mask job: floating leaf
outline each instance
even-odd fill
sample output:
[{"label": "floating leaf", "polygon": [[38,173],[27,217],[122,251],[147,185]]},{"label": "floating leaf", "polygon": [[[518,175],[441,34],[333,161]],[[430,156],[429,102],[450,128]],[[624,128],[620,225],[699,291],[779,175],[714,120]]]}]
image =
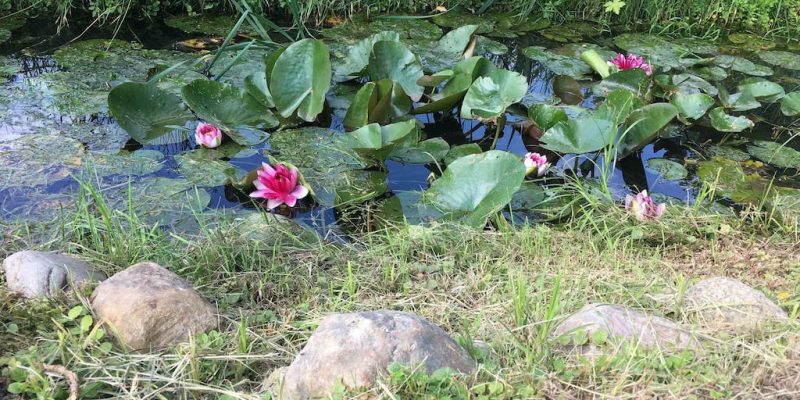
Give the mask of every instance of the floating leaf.
[{"label": "floating leaf", "polygon": [[537,103],[528,108],[528,116],[539,129],[546,131],[556,124],[562,121],[567,121],[568,119],[566,112],[561,108],[556,106],[544,103]]},{"label": "floating leaf", "polygon": [[603,119],[597,119],[590,117],[583,117],[579,118],[560,122],[546,131],[540,140],[544,143],[543,147],[563,154],[572,153],[579,154],[593,152],[602,149],[611,143],[612,137],[615,131],[615,127],[610,121]]},{"label": "floating leaf", "polygon": [[714,128],[715,129],[722,132],[740,132],[746,129],[754,127],[754,123],[748,118],[740,116],[732,116],[725,113],[723,108],[719,107],[714,109],[709,113],[709,117]]},{"label": "floating leaf", "polygon": [[717,88],[704,79],[694,74],[685,73],[672,76],[672,83],[677,86],[679,92],[686,94],[698,93],[702,92],[715,97],[718,93]]},{"label": "floating leaf", "polygon": [[730,95],[724,87],[719,87],[719,99],[723,106],[737,112],[745,111],[761,107],[761,103],[757,101],[750,92],[737,93]]},{"label": "floating leaf", "polygon": [[387,31],[388,32],[380,32],[358,42],[350,47],[343,64],[336,67],[336,77],[348,79],[352,77],[361,76],[366,72],[365,70],[369,62],[369,58],[374,44],[379,41],[400,41],[399,33]]},{"label": "floating leaf", "polygon": [[217,125],[230,129],[243,125],[254,125],[264,122],[271,114],[265,106],[255,98],[241,89],[217,81],[207,80],[195,80],[182,89],[183,99],[196,114],[201,118]]},{"label": "floating leaf", "polygon": [[489,73],[486,77],[481,77],[475,80],[466,93],[461,109],[461,118],[481,118],[486,119],[498,117],[505,112],[507,107],[520,101],[527,91],[528,87],[526,79],[518,73],[506,70],[499,69]]},{"label": "floating leaf", "polygon": [[91,157],[90,165],[92,169],[88,172],[101,176],[117,175],[132,176],[138,176],[151,174],[160,170],[163,166],[164,155],[160,152],[155,150],[147,150],[141,149],[133,152],[123,150],[116,154],[96,154]]},{"label": "floating leaf", "polygon": [[747,146],[748,152],[754,157],[766,163],[782,168],[789,168],[800,169],[800,152],[781,143],[766,141],[756,141],[751,145]]},{"label": "floating leaf", "polygon": [[384,160],[394,149],[404,139],[416,129],[416,119],[409,119],[409,120],[388,125],[382,126],[376,123],[367,125],[352,132],[345,134],[342,138],[344,146],[351,149],[364,156],[374,158],[380,161]]},{"label": "floating leaf", "polygon": [[729,55],[720,55],[714,58],[714,63],[723,68],[727,68],[750,75],[757,76],[768,76],[773,74],[773,70],[768,67],[762,65],[758,65],[749,60],[742,57]]},{"label": "floating leaf", "polygon": [[744,182],[746,175],[739,162],[718,157],[713,157],[711,160],[703,161],[698,164],[697,172],[697,177],[703,182],[714,187],[718,193],[724,196],[729,197],[740,183]]},{"label": "floating leaf", "polygon": [[560,76],[555,77],[552,82],[553,93],[563,104],[570,105],[577,105],[584,101],[582,87],[578,81],[568,76]]},{"label": "floating leaf", "polygon": [[595,119],[604,119],[612,122],[613,125],[616,126],[624,122],[633,110],[640,108],[644,106],[644,102],[632,92],[624,89],[618,89],[609,93],[604,101],[595,109],[594,116]]},{"label": "floating leaf", "polygon": [[626,51],[637,55],[644,56],[651,64],[669,69],[682,69],[687,66],[684,57],[692,57],[691,50],[686,46],[675,42],[666,38],[654,35],[647,34],[625,33],[614,38],[614,42],[617,46]]},{"label": "floating leaf", "polygon": [[800,70],[800,55],[785,51],[763,51],[758,53],[759,57],[765,62],[771,65],[793,70]]},{"label": "floating leaf", "polygon": [[673,105],[666,103],[656,103],[645,106],[633,111],[628,117],[624,126],[619,132],[624,135],[620,148],[621,154],[627,154],[639,150],[654,139],[662,129],[678,115],[678,109]]},{"label": "floating leaf", "polygon": [[438,40],[442,35],[442,30],[434,24],[426,20],[418,19],[405,19],[401,18],[393,19],[387,18],[374,20],[370,21],[364,14],[358,14],[351,17],[349,22],[330,28],[323,29],[322,34],[325,37],[343,43],[351,44],[377,33],[387,31],[397,32],[402,40],[412,42],[417,42],[421,41],[430,42]]},{"label": "floating leaf", "polygon": [[576,78],[580,78],[584,77],[592,72],[590,66],[580,59],[573,57],[556,54],[546,50],[544,47],[536,46],[531,46],[523,49],[523,54],[527,57],[536,61],[552,72],[557,75],[564,75]]},{"label": "floating leaf", "polygon": [[274,102],[281,116],[287,119],[295,113],[298,117],[306,121],[313,121],[323,108],[326,94],[330,86],[332,73],[329,52],[324,43],[318,40],[310,39],[305,39],[294,43],[279,55],[270,74],[269,86],[272,93]]},{"label": "floating leaf", "polygon": [[795,116],[800,114],[800,92],[793,92],[788,94],[782,99],[781,104],[781,110],[784,115],[789,116]]},{"label": "floating leaf", "polygon": [[[170,27],[178,29],[186,33],[198,33],[207,35],[225,37],[235,25],[237,21],[236,17],[228,15],[198,14],[196,15],[181,15],[171,16],[164,18],[164,24]],[[253,34],[247,23],[240,25],[239,33],[248,34]]]},{"label": "floating leaf", "polygon": [[715,145],[708,148],[709,153],[714,156],[735,161],[746,161],[750,159],[750,155],[746,152],[730,146],[719,146]]},{"label": "floating leaf", "polygon": [[749,78],[740,82],[737,86],[740,92],[749,94],[753,97],[757,99],[776,100],[783,97],[785,94],[783,87],[776,83],[760,78]]},{"label": "floating leaf", "polygon": [[76,171],[82,164],[82,159],[84,152],[82,144],[76,140],[58,135],[27,135],[12,141],[0,143],[0,165],[4,172],[0,178],[0,188],[46,185],[65,178]]},{"label": "floating leaf", "polygon": [[128,82],[118,86],[111,91],[108,96],[109,111],[119,124],[135,140],[142,144],[146,144],[173,130],[172,126],[181,126],[193,117],[183,106],[180,98],[164,91],[155,86],[142,83]]},{"label": "floating leaf", "polygon": [[248,94],[262,104],[265,108],[271,108],[275,107],[272,95],[268,88],[266,75],[264,71],[259,71],[247,76],[244,80],[244,87],[247,94]]},{"label": "floating leaf", "polygon": [[228,162],[222,160],[205,158],[203,153],[195,152],[188,152],[174,157],[178,165],[178,172],[189,182],[200,187],[212,187],[225,185],[231,179],[235,180],[239,177],[244,175],[244,171],[240,170]]},{"label": "floating leaf", "polygon": [[745,33],[733,33],[728,36],[729,41],[748,51],[756,52],[762,50],[769,50],[775,47],[776,43],[761,36]]},{"label": "floating leaf", "polygon": [[374,44],[372,53],[370,55],[368,70],[370,80],[375,81],[386,79],[392,80],[401,86],[406,94],[414,101],[419,101],[425,89],[416,82],[424,75],[421,64],[418,57],[413,54],[403,43],[390,41],[379,41]]},{"label": "floating leaf", "polygon": [[423,201],[443,213],[442,219],[460,222],[475,228],[482,228],[488,218],[498,212],[510,202],[514,193],[519,189],[525,174],[525,167],[518,157],[508,152],[492,150],[485,153],[461,157],[450,164],[441,177],[435,180],[423,196]]},{"label": "floating leaf", "polygon": [[701,118],[714,104],[714,99],[709,95],[702,93],[687,94],[677,93],[670,99],[670,103],[676,107],[679,113],[680,118],[684,121],[691,119],[695,120]]},{"label": "floating leaf", "polygon": [[450,149],[449,145],[443,138],[434,138],[422,141],[414,145],[401,147],[392,152],[390,156],[392,160],[413,164],[425,164],[438,162],[444,159]]},{"label": "floating leaf", "polygon": [[640,97],[644,97],[649,87],[650,81],[648,75],[642,70],[637,68],[617,72],[610,75],[594,86],[593,91],[596,94],[604,97],[614,90],[623,89],[630,91]]},{"label": "floating leaf", "polygon": [[448,165],[459,158],[469,155],[475,154],[479,154],[483,151],[480,146],[474,143],[470,143],[468,144],[460,145],[452,147],[447,153],[445,159],[445,164]]},{"label": "floating leaf", "polygon": [[646,164],[647,168],[656,172],[659,174],[661,179],[668,181],[675,181],[685,179],[688,175],[688,170],[682,165],[671,160],[660,158],[649,158]]}]

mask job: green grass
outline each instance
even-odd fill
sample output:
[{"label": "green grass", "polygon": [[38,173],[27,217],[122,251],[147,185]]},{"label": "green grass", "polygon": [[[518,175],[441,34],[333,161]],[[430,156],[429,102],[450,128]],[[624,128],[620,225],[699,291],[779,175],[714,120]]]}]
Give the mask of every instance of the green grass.
[{"label": "green grass", "polygon": [[[220,308],[220,330],[200,335],[187,344],[151,353],[128,353],[97,332],[88,309],[89,289],[63,299],[30,303],[0,289],[0,342],[3,346],[0,383],[25,382],[28,392],[25,398],[66,398],[66,383],[55,375],[44,374],[42,364],[62,364],[81,378],[81,398],[265,398],[264,380],[272,371],[289,364],[326,313],[382,309],[403,310],[420,314],[447,330],[479,360],[481,366],[474,376],[457,379],[395,368],[373,394],[397,398],[480,398],[503,399],[539,397],[588,398],[698,397],[703,398],[759,397],[763,395],[797,393],[800,368],[800,258],[796,231],[779,231],[744,218],[699,215],[692,210],[672,206],[659,223],[638,223],[607,203],[583,203],[579,216],[567,223],[480,232],[441,225],[428,228],[406,226],[358,237],[350,244],[280,240],[251,241],[240,238],[229,225],[209,225],[196,234],[167,233],[147,226],[133,213],[106,208],[99,191],[84,184],[84,201],[55,225],[4,224],[1,257],[25,248],[58,250],[77,255],[111,275],[138,261],[154,260],[187,279]],[[549,338],[556,320],[590,302],[619,303],[687,323],[675,295],[697,278],[722,274],[736,277],[763,290],[783,307],[796,321],[768,331],[758,338],[727,337],[701,332],[708,340],[699,352],[673,355],[626,349],[609,350],[610,357],[594,363],[565,356]]]}]

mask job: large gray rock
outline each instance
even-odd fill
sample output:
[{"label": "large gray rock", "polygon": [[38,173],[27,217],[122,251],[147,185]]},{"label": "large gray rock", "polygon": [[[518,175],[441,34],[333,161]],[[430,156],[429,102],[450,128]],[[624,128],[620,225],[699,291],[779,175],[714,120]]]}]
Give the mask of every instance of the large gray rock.
[{"label": "large gray rock", "polygon": [[683,298],[684,312],[695,320],[698,325],[708,329],[736,334],[745,334],[753,332],[767,323],[784,321],[788,320],[788,316],[781,308],[771,301],[761,292],[737,280],[726,277],[712,277],[698,282],[687,289]]},{"label": "large gray rock", "polygon": [[410,313],[390,311],[332,314],[323,320],[306,345],[288,368],[283,376],[282,399],[293,400],[326,397],[338,380],[350,388],[371,387],[381,374],[385,373],[390,364],[397,363],[414,367],[421,365],[428,374],[442,368],[450,368],[463,373],[469,373],[475,369],[475,363],[464,350],[441,329],[425,319]]},{"label": "large gray rock", "polygon": [[664,318],[651,315],[619,305],[605,304],[588,304],[580,310],[563,320],[555,329],[553,334],[557,338],[559,343],[564,344],[561,338],[569,338],[565,345],[566,348],[588,357],[593,357],[603,353],[602,347],[595,344],[590,341],[585,343],[576,339],[581,335],[577,333],[582,330],[590,339],[596,331],[604,331],[610,344],[628,343],[646,349],[676,350],[689,349],[696,347],[698,343],[690,332],[682,328],[674,322]]},{"label": "large gray rock", "polygon": [[215,327],[217,323],[216,308],[203,298],[189,283],[170,271],[152,262],[143,262],[134,265],[114,275],[96,287],[91,299],[91,305],[99,320],[109,326],[123,343],[133,349],[143,349],[164,347],[186,341],[190,335],[204,332]]},{"label": "large gray rock", "polygon": [[56,253],[27,250],[13,253],[3,261],[3,267],[5,274],[6,284],[10,292],[17,292],[28,298],[34,298],[53,297],[64,290],[92,281],[100,281],[106,279],[106,275],[102,272],[93,270],[89,264],[74,258]]}]

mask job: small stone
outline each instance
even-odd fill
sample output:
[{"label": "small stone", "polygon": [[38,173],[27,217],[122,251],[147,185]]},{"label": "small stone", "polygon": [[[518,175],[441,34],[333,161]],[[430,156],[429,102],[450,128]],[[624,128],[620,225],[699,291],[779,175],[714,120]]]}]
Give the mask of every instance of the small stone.
[{"label": "small stone", "polygon": [[190,335],[204,332],[216,326],[216,308],[207,301],[187,282],[172,272],[152,262],[143,262],[134,265],[112,276],[97,287],[92,295],[91,304],[99,320],[107,324],[117,335],[122,343],[133,349],[144,349],[165,347],[186,341]]},{"label": "small stone", "polygon": [[28,298],[43,298],[52,297],[63,291],[81,284],[106,279],[106,275],[102,272],[93,270],[89,264],[74,258],[56,253],[26,250],[12,254],[3,261],[3,268],[5,272],[6,282],[9,291],[19,293]]},{"label": "small stone", "polygon": [[[554,330],[554,335],[560,343],[568,349],[573,350],[587,357],[595,357],[603,353],[602,347],[604,343],[595,343],[593,339],[600,337],[612,344],[626,342],[644,349],[678,350],[691,349],[697,347],[697,342],[691,333],[670,320],[618,305],[608,304],[588,304],[580,310],[563,320]],[[569,341],[564,343],[564,337]]]},{"label": "small stone", "polygon": [[724,277],[712,277],[698,282],[687,289],[684,296],[684,310],[686,314],[692,316],[701,327],[736,334],[744,334],[751,333],[770,322],[779,322],[788,320],[788,316],[784,310],[770,300],[761,292],[735,279]]},{"label": "small stone", "polygon": [[448,368],[463,373],[469,373],[475,369],[475,363],[466,352],[440,328],[423,318],[410,313],[391,311],[333,314],[323,320],[306,345],[285,372],[282,387],[282,399],[293,400],[327,397],[338,380],[349,388],[360,388],[374,385],[379,376],[393,363],[414,367],[422,365],[428,374],[443,368]]}]

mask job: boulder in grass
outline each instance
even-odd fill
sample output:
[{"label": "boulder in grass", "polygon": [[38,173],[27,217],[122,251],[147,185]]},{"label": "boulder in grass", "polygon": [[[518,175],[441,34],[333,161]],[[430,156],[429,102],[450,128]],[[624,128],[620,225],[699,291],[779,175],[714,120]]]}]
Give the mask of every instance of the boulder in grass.
[{"label": "boulder in grass", "polygon": [[666,351],[675,350],[683,350],[695,348],[698,344],[692,334],[673,321],[619,305],[609,304],[588,304],[578,311],[561,321],[554,330],[554,335],[560,345],[567,350],[589,357],[594,357],[604,353],[602,346],[592,341],[593,337],[601,337],[611,345],[627,344],[647,350],[657,349]]},{"label": "boulder in grass", "polygon": [[467,352],[446,334],[442,329],[423,318],[410,313],[391,311],[368,312],[336,314],[326,317],[309,339],[307,344],[284,373],[279,387],[283,399],[294,400],[318,398],[330,395],[335,385],[340,382],[349,388],[360,388],[373,386],[379,377],[387,372],[387,368],[394,363],[412,367],[419,367],[429,374],[445,367],[461,373],[471,373],[476,365]]},{"label": "boulder in grass", "polygon": [[99,321],[108,325],[121,341],[125,345],[133,349],[145,349],[165,347],[187,341],[191,335],[208,331],[217,325],[217,310],[194,289],[189,283],[172,272],[152,262],[143,262],[134,265],[110,277],[96,288],[91,299],[91,305]]},{"label": "boulder in grass", "polygon": [[761,292],[735,279],[724,277],[712,277],[698,282],[688,288],[685,293],[683,300],[684,312],[691,317],[700,326],[706,329],[733,334],[747,334],[755,331],[769,323],[788,321],[788,314]]},{"label": "boulder in grass", "polygon": [[9,291],[18,293],[28,298],[50,298],[70,288],[90,282],[103,280],[107,278],[103,272],[94,270],[90,265],[85,262],[72,257],[52,252],[44,252],[29,250],[13,253],[3,261],[3,268],[7,287]]}]

